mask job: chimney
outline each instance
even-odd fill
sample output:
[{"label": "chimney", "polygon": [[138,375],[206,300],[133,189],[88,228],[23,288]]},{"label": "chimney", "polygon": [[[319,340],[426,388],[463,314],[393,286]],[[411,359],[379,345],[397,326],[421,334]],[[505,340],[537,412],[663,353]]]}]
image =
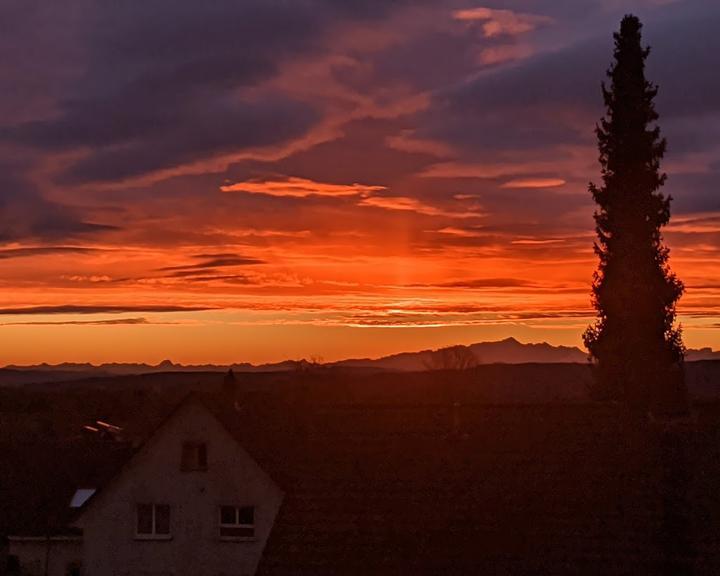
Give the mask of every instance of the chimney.
[{"label": "chimney", "polygon": [[231,367],[223,378],[222,390],[225,400],[231,404],[236,411],[239,411],[242,407],[244,400],[241,390],[241,386]]}]

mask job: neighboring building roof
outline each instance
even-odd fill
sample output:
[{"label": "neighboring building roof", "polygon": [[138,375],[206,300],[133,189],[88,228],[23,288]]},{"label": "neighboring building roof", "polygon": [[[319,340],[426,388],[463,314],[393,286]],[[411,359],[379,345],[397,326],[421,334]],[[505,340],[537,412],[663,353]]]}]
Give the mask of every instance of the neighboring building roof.
[{"label": "neighboring building roof", "polygon": [[[720,518],[720,442],[716,441],[719,418],[716,407],[704,408],[695,433],[667,434],[626,421],[619,407],[604,405],[463,405],[419,403],[390,404],[310,402],[302,394],[283,404],[269,402],[265,396],[247,398],[238,411],[217,396],[192,397],[184,401],[202,401],[286,493],[259,567],[259,575],[324,575],[551,574],[600,574],[657,573],[671,565],[670,573],[682,573],[683,566],[694,562],[695,574],[720,574],[720,530],[714,529]],[[149,432],[168,418],[166,414],[134,415]],[[67,508],[75,488],[103,487],[73,478],[61,499]],[[48,468],[42,473],[52,488],[56,481]],[[127,431],[133,428],[131,418],[122,424]],[[116,458],[115,473],[124,459]]]},{"label": "neighboring building roof", "polygon": [[131,452],[131,447],[124,443],[83,439],[72,441],[47,441],[0,446],[0,535],[33,536],[65,535],[78,533],[69,526],[78,509],[70,506],[78,488],[97,488],[113,477]]}]

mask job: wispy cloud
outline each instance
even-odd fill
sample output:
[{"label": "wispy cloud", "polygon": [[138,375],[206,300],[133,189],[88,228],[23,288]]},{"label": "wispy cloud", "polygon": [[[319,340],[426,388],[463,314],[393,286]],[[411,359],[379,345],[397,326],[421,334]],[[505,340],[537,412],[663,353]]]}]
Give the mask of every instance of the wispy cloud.
[{"label": "wispy cloud", "polygon": [[476,23],[480,25],[486,38],[492,38],[502,36],[516,36],[530,32],[544,25],[552,23],[553,19],[547,16],[527,13],[516,12],[509,10],[484,7],[474,7],[453,12],[454,19],[470,23]]},{"label": "wispy cloud", "polygon": [[0,249],[0,260],[5,259],[19,258],[49,255],[82,254],[95,252],[99,249],[89,247],[77,246],[34,246],[30,247],[24,247]]},{"label": "wispy cloud", "polygon": [[208,311],[215,308],[208,306],[151,305],[58,305],[54,306],[34,306],[11,308],[0,308],[0,315],[33,315],[56,314],[104,314],[135,313],[139,312],[152,313],[183,312]]},{"label": "wispy cloud", "polygon": [[372,207],[390,210],[409,211],[430,216],[441,216],[455,218],[471,218],[483,216],[480,212],[474,211],[449,211],[426,203],[412,197],[396,196],[372,196],[363,199],[357,204],[360,206]]},{"label": "wispy cloud", "polygon": [[385,190],[384,186],[358,184],[337,184],[315,181],[297,177],[289,177],[284,179],[252,180],[224,185],[220,189],[224,192],[242,192],[252,194],[260,194],[279,197],[305,198],[311,196],[341,197],[345,196],[366,195],[379,191]]},{"label": "wispy cloud", "polygon": [[511,189],[553,188],[560,187],[566,184],[565,180],[558,178],[524,178],[520,179],[516,179],[510,180],[502,184],[500,188]]},{"label": "wispy cloud", "polygon": [[296,231],[290,230],[268,229],[246,228],[248,229],[234,229],[229,231],[223,230],[223,232],[232,236],[239,238],[306,238],[311,235],[311,230],[300,230]]},{"label": "wispy cloud", "polygon": [[519,245],[525,245],[529,246],[542,245],[562,243],[566,239],[558,238],[521,238],[517,239],[513,239],[510,244]]},{"label": "wispy cloud", "polygon": [[512,158],[501,158],[493,161],[472,163],[455,161],[434,163],[425,167],[418,175],[425,178],[468,178],[521,180],[561,180],[557,175],[546,179],[545,174],[559,174],[577,176],[587,175],[587,162],[592,159],[592,149],[567,147],[555,151],[563,157],[556,159],[546,159],[534,157],[526,158],[522,151],[515,152]]},{"label": "wispy cloud", "polygon": [[1,326],[60,326],[77,325],[81,326],[124,325],[138,325],[151,324],[146,318],[128,318],[104,320],[80,321],[42,321],[16,322],[0,323]]},{"label": "wispy cloud", "polygon": [[534,283],[524,279],[518,278],[480,278],[476,279],[458,280],[439,284],[438,287],[459,288],[468,288],[472,289],[483,288],[500,288],[527,287],[535,285]]},{"label": "wispy cloud", "polygon": [[667,232],[689,234],[715,234],[720,233],[720,214],[710,212],[705,214],[692,215],[681,217],[676,217],[671,221],[667,227]]},{"label": "wispy cloud", "polygon": [[436,233],[452,236],[467,238],[474,238],[481,237],[484,233],[476,229],[472,229],[453,227],[445,227],[435,231]]},{"label": "wispy cloud", "polygon": [[234,254],[200,254],[192,257],[203,260],[202,262],[191,263],[158,268],[159,271],[195,271],[208,269],[265,264],[263,260],[251,257],[242,256]]},{"label": "wispy cloud", "polygon": [[441,282],[429,284],[416,284],[410,286],[412,287],[437,288],[470,289],[498,289],[538,286],[535,283],[521,278],[510,278],[495,277],[491,278],[480,278],[462,279],[446,282]]},{"label": "wispy cloud", "polygon": [[479,58],[480,63],[486,66],[497,65],[529,57],[535,52],[531,45],[511,43],[513,44],[505,44],[484,48],[480,51]]},{"label": "wispy cloud", "polygon": [[118,283],[130,280],[129,278],[114,278],[108,275],[82,275],[77,274],[73,275],[62,275],[59,277],[63,280],[67,280],[71,282],[96,284],[109,283]]}]

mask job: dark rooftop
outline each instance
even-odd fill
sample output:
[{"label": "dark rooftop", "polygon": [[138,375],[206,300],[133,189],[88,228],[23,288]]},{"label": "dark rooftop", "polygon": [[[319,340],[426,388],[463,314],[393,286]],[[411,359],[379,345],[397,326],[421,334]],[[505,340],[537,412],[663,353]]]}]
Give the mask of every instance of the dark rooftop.
[{"label": "dark rooftop", "polygon": [[0,483],[0,535],[42,536],[53,535],[71,535],[77,532],[68,526],[77,510],[69,507],[72,498],[78,488],[98,488],[114,476],[131,452],[131,446],[124,443],[82,439],[70,441],[37,441],[24,443],[0,445],[0,467],[2,471]]}]

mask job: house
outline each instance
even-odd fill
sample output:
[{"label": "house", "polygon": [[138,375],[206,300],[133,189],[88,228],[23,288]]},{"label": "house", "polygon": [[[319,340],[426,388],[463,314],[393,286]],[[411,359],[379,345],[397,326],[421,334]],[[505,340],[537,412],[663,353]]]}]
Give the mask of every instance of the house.
[{"label": "house", "polygon": [[[142,442],[127,455],[117,442],[90,451],[95,477],[73,477],[72,468],[82,468],[79,459],[50,484],[69,486],[48,500],[63,502],[45,528],[11,532],[8,552],[22,564],[29,562],[41,574],[69,574],[76,570],[87,576],[130,574],[301,576],[392,576],[570,574],[720,574],[720,492],[716,489],[720,471],[720,406],[699,407],[697,431],[675,437],[627,420],[618,407],[600,404],[552,404],[496,405],[473,401],[462,392],[445,404],[407,387],[413,401],[378,402],[365,388],[352,389],[334,385],[293,394],[271,387],[275,398],[244,389],[242,403],[191,395],[168,415],[126,414],[125,429],[146,427]],[[37,526],[37,519],[20,517],[14,525]],[[80,507],[67,513],[72,500]]]},{"label": "house", "polygon": [[283,497],[278,487],[203,403],[192,394],[176,408],[139,448],[133,451],[100,486],[86,482],[77,486],[72,495],[65,499],[64,520],[45,533],[35,527],[33,534],[9,534],[9,569],[32,575],[64,576],[69,574],[108,575],[153,575],[168,574],[251,575],[255,573]]}]

